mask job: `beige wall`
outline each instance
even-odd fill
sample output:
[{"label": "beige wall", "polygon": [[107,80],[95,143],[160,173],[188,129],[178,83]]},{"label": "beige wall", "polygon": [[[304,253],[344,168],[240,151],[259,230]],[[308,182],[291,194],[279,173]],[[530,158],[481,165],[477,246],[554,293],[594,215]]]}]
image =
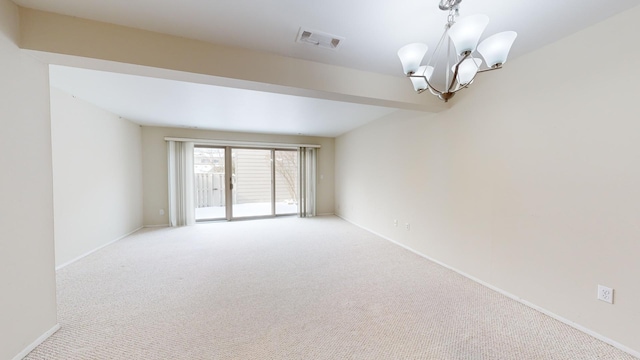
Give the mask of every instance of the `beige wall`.
[{"label": "beige wall", "polygon": [[54,210],[56,266],[60,266],[100,247],[112,242],[142,226],[142,158],[140,126],[79,99],[58,89],[51,88],[51,122],[53,157]]},{"label": "beige wall", "polygon": [[[322,146],[318,151],[317,174],[317,214],[334,214],[334,139],[332,138],[240,133],[209,131],[190,129],[151,127],[142,127],[144,210],[144,224],[148,226],[168,224],[168,196],[167,150],[164,138],[168,136],[175,137],[222,140],[266,142],[303,144],[318,144]],[[166,210],[164,215],[159,214],[160,209]]]},{"label": "beige wall", "polygon": [[48,73],[47,67],[22,53],[16,45],[18,37],[18,8],[8,0],[0,0],[0,121],[2,129],[0,135],[0,359],[11,359],[56,325],[53,225],[53,205]]},{"label": "beige wall", "polygon": [[[356,130],[336,139],[336,212],[350,220],[635,350],[640,351],[640,136],[638,110],[640,71],[637,65],[640,51],[636,45],[640,27],[640,6],[533,53],[507,63],[503,70],[481,75],[463,97],[456,97],[452,108],[440,114],[415,118],[390,117]],[[595,300],[598,283],[615,288],[615,305]],[[410,232],[403,228],[406,222],[411,224]],[[392,226],[395,218],[401,224],[397,227]]]}]

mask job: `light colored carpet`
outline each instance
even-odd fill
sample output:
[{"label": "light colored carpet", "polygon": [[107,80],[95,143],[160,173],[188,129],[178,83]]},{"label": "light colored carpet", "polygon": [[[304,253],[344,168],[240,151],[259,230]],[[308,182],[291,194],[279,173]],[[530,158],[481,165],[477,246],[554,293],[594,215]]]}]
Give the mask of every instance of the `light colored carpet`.
[{"label": "light colored carpet", "polygon": [[634,359],[629,355],[369,233],[334,217],[301,219],[295,218],[208,224],[182,228],[145,229],[57,272],[60,330],[30,354],[27,359],[429,359]]}]

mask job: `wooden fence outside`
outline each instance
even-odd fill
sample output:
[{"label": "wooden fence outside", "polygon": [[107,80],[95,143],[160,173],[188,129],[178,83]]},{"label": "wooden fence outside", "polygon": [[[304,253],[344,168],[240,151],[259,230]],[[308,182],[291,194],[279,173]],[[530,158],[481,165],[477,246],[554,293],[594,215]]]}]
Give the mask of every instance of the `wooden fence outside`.
[{"label": "wooden fence outside", "polygon": [[225,205],[224,186],[224,174],[200,173],[196,173],[194,179],[195,205],[197,208],[223,206]]}]

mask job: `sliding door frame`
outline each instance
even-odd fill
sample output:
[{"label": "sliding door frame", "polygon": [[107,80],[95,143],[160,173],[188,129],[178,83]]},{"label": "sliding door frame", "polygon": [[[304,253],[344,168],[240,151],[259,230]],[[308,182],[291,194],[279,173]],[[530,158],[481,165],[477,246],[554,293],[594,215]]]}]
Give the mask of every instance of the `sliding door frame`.
[{"label": "sliding door frame", "polygon": [[[271,150],[273,156],[275,151],[282,150],[291,150],[298,151],[299,185],[300,183],[298,198],[298,216],[304,217],[309,216],[315,216],[316,186],[315,172],[316,160],[316,150],[321,148],[321,145],[313,144],[280,143],[238,141],[205,139],[170,137],[163,138],[169,145],[173,142],[179,142],[190,143],[195,147],[225,148],[225,180],[228,180],[229,185],[225,185],[225,218],[219,219],[228,221],[259,218],[271,218],[279,216],[289,216],[289,214],[284,214],[280,215],[276,214],[275,201],[275,197],[274,193],[276,184],[273,180],[275,176],[275,161],[272,161],[272,214],[267,216],[246,217],[240,218],[234,218],[232,210],[233,195],[232,180],[232,161],[227,161],[231,156],[231,149],[236,148],[241,148]],[[202,219],[197,222],[216,221],[214,220]],[[169,165],[169,177],[173,176],[171,170]],[[311,158],[307,157],[308,150],[312,154]],[[301,178],[304,171],[304,182]],[[300,167],[306,164],[304,170]],[[172,208],[170,206],[170,216],[172,212]],[[311,167],[309,167],[309,162],[312,162]],[[309,194],[309,189],[312,189]]]},{"label": "sliding door frame", "polygon": [[243,150],[266,150],[270,152],[271,160],[271,167],[270,165],[271,174],[270,178],[271,182],[271,207],[270,205],[271,214],[265,215],[260,215],[237,217],[233,215],[233,202],[231,201],[227,207],[228,221],[257,219],[268,218],[273,218],[277,216],[275,213],[275,200],[274,163],[274,153],[275,149],[271,148],[236,146],[227,146],[228,155],[226,155],[225,161],[229,163],[228,174],[229,181],[228,192],[230,195],[232,201],[233,197],[233,192],[238,190],[234,188],[233,181],[233,165],[232,152],[234,149]]},{"label": "sliding door frame", "polygon": [[[281,214],[277,214],[276,207],[277,184],[276,183],[276,151],[286,151],[297,152],[298,156],[297,170],[298,176],[298,184],[301,184],[300,180],[301,168],[301,161],[300,152],[298,148],[282,147],[232,146],[225,146],[210,144],[204,144],[196,143],[193,148],[203,148],[224,149],[224,174],[225,182],[224,186],[225,208],[225,217],[221,218],[201,219],[196,219],[196,222],[207,222],[224,220],[229,221],[268,218],[273,218],[283,216],[292,216],[297,214],[295,213]],[[271,199],[270,204],[271,214],[240,217],[235,217],[233,213],[233,192],[238,190],[234,187],[233,176],[233,149],[246,150],[266,150],[270,152],[270,172],[271,187],[270,185]],[[300,203],[298,203],[298,213],[300,213]],[[299,186],[299,191],[302,191]]]},{"label": "sliding door frame", "polygon": [[225,188],[225,202],[226,220],[230,222],[233,218],[233,169],[231,149],[233,149],[229,146],[225,146],[225,181],[227,182]]}]

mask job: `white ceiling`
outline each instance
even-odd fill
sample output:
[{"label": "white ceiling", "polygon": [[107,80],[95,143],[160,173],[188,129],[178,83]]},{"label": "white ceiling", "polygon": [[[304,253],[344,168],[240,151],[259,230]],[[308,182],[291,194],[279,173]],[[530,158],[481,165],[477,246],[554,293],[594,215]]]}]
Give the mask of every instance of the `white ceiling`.
[{"label": "white ceiling", "polygon": [[139,76],[51,65],[50,70],[50,85],[127,119],[131,119],[141,125],[196,128],[214,130],[334,137],[398,110],[390,108],[263,92]]},{"label": "white ceiling", "polygon": [[[354,1],[341,0],[306,1],[294,0],[111,0],[107,1],[87,0],[13,0],[22,6],[233,46],[275,53],[280,55],[380,73],[402,76],[396,52],[404,44],[418,41],[428,43],[433,49],[442,31],[448,13],[438,10],[438,0]],[[510,54],[511,59],[550,43],[617,13],[638,5],[638,0],[594,1],[574,0],[529,0],[509,1],[487,0],[462,0],[461,16],[484,12],[492,19],[484,34],[488,35],[505,30],[516,30],[519,35]],[[256,119],[286,130],[293,124],[298,124],[297,132],[313,134],[326,122],[326,134],[340,133],[343,129],[329,129],[331,116],[344,110],[346,115],[362,114],[354,122],[355,127],[367,118],[383,115],[390,110],[361,105],[338,103],[324,116],[314,117],[318,109],[326,109],[328,103],[278,95],[231,90],[227,93],[219,88],[175,82],[160,82],[163,90],[170,93],[172,86],[181,87],[198,99],[231,96],[240,98],[225,109],[221,108],[225,103],[196,109],[190,108],[176,108],[174,114],[190,114],[194,121],[201,121],[205,116],[264,115]],[[347,38],[338,51],[327,50],[294,41],[301,26]],[[119,109],[121,115],[142,123],[152,121],[170,121],[157,117],[158,113],[137,111],[134,107],[153,109],[154,102],[125,106],[127,99],[116,100],[117,94],[111,94],[113,107]],[[249,100],[270,102],[280,96],[287,106],[296,105],[284,116],[273,107],[252,113],[236,107]],[[240,131],[258,130],[259,123],[251,123],[246,119],[228,118],[220,122],[233,131],[233,124],[237,122]],[[132,86],[146,87],[156,80],[132,77],[118,80]],[[80,96],[83,91],[92,91],[96,94],[106,91],[85,86],[68,84],[75,87],[78,96],[88,98],[94,95]],[[182,99],[184,104],[207,105],[203,100]],[[86,75],[68,70],[60,70],[78,78]],[[202,122],[194,122],[191,126],[203,126]],[[63,79],[55,82],[61,88]],[[313,120],[296,123],[306,118]],[[90,74],[103,77],[107,74]],[[158,91],[155,96],[164,96]]]}]

